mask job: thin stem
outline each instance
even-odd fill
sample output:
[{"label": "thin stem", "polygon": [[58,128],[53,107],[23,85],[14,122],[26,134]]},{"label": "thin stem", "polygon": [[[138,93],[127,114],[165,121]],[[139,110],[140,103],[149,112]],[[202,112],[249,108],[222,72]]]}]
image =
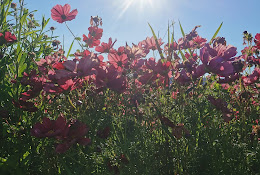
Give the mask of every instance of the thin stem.
[{"label": "thin stem", "polygon": [[82,50],[84,50],[83,46],[76,38],[76,37],[69,27],[68,26],[66,22],[65,23],[65,24],[68,29],[73,36],[75,40],[77,40],[78,44],[81,46]]}]

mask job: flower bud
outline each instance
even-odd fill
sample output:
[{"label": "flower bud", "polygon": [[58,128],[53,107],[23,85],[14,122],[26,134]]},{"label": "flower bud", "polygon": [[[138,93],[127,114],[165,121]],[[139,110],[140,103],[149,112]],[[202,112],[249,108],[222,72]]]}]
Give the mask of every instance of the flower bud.
[{"label": "flower bud", "polygon": [[50,30],[53,31],[55,30],[55,27],[51,26],[53,27],[50,27]]},{"label": "flower bud", "polygon": [[29,17],[32,18],[34,17],[34,14],[29,14]]},{"label": "flower bud", "polygon": [[11,8],[16,9],[17,5],[16,3],[11,3]]},{"label": "flower bud", "polygon": [[57,40],[53,40],[52,44],[54,47],[59,45],[60,43],[61,42]]}]

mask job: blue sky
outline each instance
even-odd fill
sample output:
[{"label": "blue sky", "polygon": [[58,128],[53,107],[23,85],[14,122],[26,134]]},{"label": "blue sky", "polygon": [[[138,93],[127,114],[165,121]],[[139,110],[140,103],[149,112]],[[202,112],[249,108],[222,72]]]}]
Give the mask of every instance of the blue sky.
[{"label": "blue sky", "polygon": [[[178,20],[180,20],[186,34],[192,30],[195,25],[202,25],[197,30],[200,36],[210,39],[222,21],[224,23],[218,35],[225,37],[228,44],[238,47],[238,53],[243,47],[242,31],[246,30],[254,35],[260,32],[259,14],[260,0],[250,0],[246,1],[242,0],[43,0],[24,0],[30,10],[39,10],[35,13],[36,19],[41,19],[42,14],[49,19],[51,15],[50,9],[57,4],[63,5],[67,3],[70,4],[72,9],[77,9],[79,13],[74,21],[69,21],[68,24],[73,32],[80,37],[88,32],[90,16],[100,16],[103,20],[103,27],[104,33],[101,42],[107,42],[110,36],[113,40],[117,38],[117,42],[115,48],[125,44],[126,40],[130,45],[132,42],[136,44],[140,41],[144,40],[147,36],[153,36],[147,22],[151,24],[155,32],[163,38],[165,36],[164,41],[167,42],[167,37],[165,34],[167,30],[168,21],[175,21],[175,38],[181,38],[180,29],[178,25]],[[68,50],[69,46],[73,39],[71,35],[64,24],[59,24],[51,19],[49,23],[49,27],[53,26],[57,28],[54,34],[65,37],[65,50]]]}]

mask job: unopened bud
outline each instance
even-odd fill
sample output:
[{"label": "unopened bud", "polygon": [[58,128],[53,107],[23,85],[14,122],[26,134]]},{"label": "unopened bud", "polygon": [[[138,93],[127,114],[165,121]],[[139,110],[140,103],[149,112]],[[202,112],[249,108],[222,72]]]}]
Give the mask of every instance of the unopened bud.
[{"label": "unopened bud", "polygon": [[29,17],[32,18],[34,17],[34,14],[29,14]]},{"label": "unopened bud", "polygon": [[50,27],[50,30],[53,31],[55,30],[55,27],[51,26],[53,27]]},{"label": "unopened bud", "polygon": [[16,9],[17,5],[16,3],[11,3],[11,8]]},{"label": "unopened bud", "polygon": [[60,43],[61,42],[57,40],[53,40],[52,44],[54,47],[59,45]]}]

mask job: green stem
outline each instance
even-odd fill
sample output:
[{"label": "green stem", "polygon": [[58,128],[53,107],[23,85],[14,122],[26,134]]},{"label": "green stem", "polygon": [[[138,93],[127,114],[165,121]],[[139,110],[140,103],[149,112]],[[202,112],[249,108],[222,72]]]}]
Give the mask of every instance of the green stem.
[{"label": "green stem", "polygon": [[66,22],[65,23],[65,24],[68,29],[73,36],[75,40],[77,40],[78,44],[81,46],[82,50],[84,50],[83,46],[76,38],[76,37],[69,27],[68,26]]}]

